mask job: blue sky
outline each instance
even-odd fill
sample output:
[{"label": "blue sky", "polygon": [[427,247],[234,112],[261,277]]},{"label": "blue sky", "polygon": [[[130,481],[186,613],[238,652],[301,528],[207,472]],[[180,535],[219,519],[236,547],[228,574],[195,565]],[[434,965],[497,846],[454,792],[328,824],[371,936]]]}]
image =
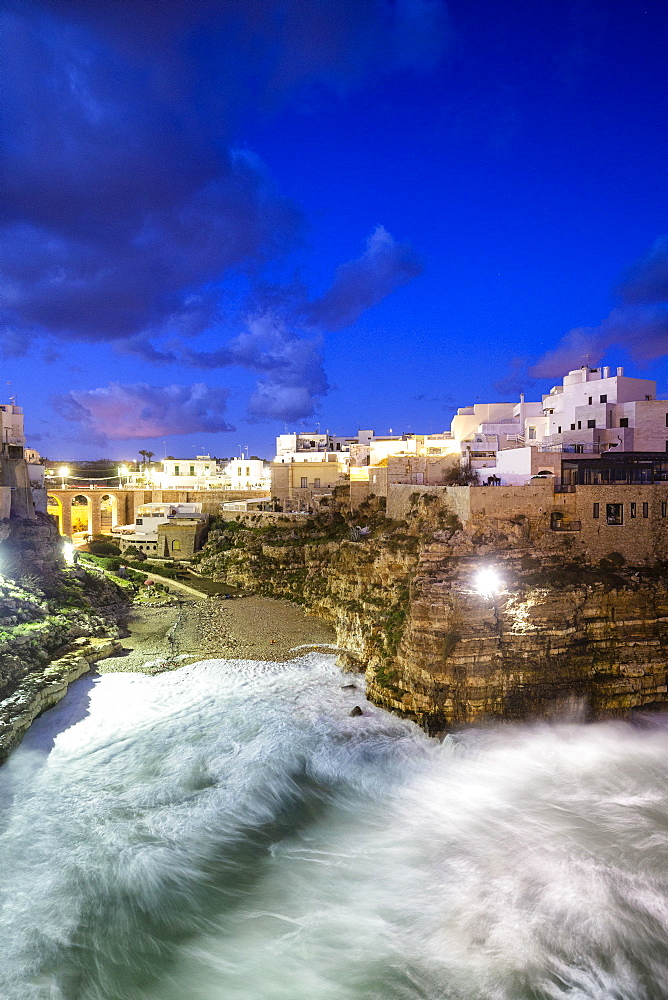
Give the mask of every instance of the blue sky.
[{"label": "blue sky", "polygon": [[380,432],[444,430],[457,405],[545,393],[571,366],[604,362],[657,380],[660,394],[668,396],[665,52],[668,16],[661,2],[438,0],[185,0],[9,0],[3,12],[5,94],[2,377],[25,410],[29,442],[51,458],[133,457],[141,447],[161,454],[238,454],[241,447],[270,458],[276,433],[317,425],[343,434],[371,426]]}]

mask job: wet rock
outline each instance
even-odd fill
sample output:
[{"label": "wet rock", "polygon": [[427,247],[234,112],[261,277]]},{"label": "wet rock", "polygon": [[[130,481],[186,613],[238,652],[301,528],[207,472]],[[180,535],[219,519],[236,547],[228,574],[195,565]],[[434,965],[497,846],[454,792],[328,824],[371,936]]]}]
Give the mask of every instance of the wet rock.
[{"label": "wet rock", "polygon": [[362,709],[360,706],[356,706],[349,712],[349,716],[354,717],[362,716],[364,714]]}]

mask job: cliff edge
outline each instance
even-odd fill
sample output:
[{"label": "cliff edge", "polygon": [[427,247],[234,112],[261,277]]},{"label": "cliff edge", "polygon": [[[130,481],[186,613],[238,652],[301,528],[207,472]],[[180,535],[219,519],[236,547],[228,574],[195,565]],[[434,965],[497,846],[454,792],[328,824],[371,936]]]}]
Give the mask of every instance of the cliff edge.
[{"label": "cliff edge", "polygon": [[[265,520],[259,515],[216,525],[199,559],[205,574],[262,594],[294,599],[334,624],[343,659],[366,671],[370,697],[378,704],[414,719],[430,732],[492,718],[520,719],[551,716],[568,708],[589,719],[626,715],[633,708],[667,704],[666,665],[668,658],[668,592],[663,564],[631,568],[617,552],[594,563],[569,553],[567,544],[556,550],[554,536],[532,537],[528,524],[519,521],[502,531],[481,521],[464,530],[456,518],[428,495],[415,496],[409,516],[399,521],[386,519],[380,502],[373,497],[352,514],[338,505],[318,517]],[[502,583],[497,594],[480,594],[475,579],[482,568],[493,568]]]}]

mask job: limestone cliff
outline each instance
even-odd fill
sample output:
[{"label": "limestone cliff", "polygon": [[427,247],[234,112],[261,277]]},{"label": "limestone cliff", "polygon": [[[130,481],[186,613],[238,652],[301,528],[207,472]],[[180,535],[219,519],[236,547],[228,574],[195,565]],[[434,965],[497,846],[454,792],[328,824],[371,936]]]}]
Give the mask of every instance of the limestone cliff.
[{"label": "limestone cliff", "polygon": [[62,541],[52,520],[44,514],[30,518],[12,518],[5,526],[5,540],[0,543],[0,761],[19,740],[34,717],[62,697],[71,681],[90,668],[90,664],[112,649],[107,637],[116,635],[116,620],[127,603],[120,589],[104,579],[87,574],[83,569],[67,569],[63,564]]},{"label": "limestone cliff", "polygon": [[[554,550],[551,538],[543,546],[520,524],[503,534],[479,524],[468,532],[442,510],[429,509],[429,498],[419,501],[405,522],[388,522],[372,501],[355,515],[358,524],[368,521],[369,533],[352,539],[350,517],[339,510],[330,516],[266,527],[233,525],[213,531],[201,558],[203,572],[258,592],[297,600],[335,624],[338,642],[366,670],[371,698],[382,705],[414,718],[432,732],[490,717],[521,718],[550,715],[576,703],[587,718],[623,715],[636,706],[668,702],[665,667],[668,660],[668,593],[661,567],[630,569],[619,556],[591,564]],[[504,581],[502,592],[492,599],[480,596],[474,585],[478,569],[493,564]]]}]

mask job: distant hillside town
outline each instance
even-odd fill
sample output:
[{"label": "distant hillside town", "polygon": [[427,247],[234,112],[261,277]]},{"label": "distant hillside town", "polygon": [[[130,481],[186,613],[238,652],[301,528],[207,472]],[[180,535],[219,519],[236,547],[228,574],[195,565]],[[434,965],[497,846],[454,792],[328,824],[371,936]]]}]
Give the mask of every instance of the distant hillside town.
[{"label": "distant hillside town", "polygon": [[405,517],[408,496],[429,491],[447,492],[452,510],[464,525],[482,516],[510,523],[522,519],[556,533],[571,532],[592,555],[612,550],[648,558],[662,548],[668,506],[668,400],[657,399],[655,381],[626,376],[622,368],[584,366],[570,372],[539,401],[489,402],[460,407],[451,422],[450,430],[432,434],[377,435],[374,430],[360,430],[355,436],[303,431],[278,435],[273,462],[241,457],[221,462],[207,455],[142,462],[135,468],[120,465],[106,483],[96,485],[80,475],[75,480],[67,467],[46,470],[38,454],[25,447],[22,410],[12,402],[0,406],[1,445],[0,490],[3,516],[29,516],[31,509],[47,510],[58,518],[61,533],[74,537],[104,533],[113,534],[122,550],[131,547],[164,558],[189,559],[205,536],[202,525],[212,515],[315,513],[327,506],[334,495],[354,508],[371,495],[386,499],[388,517]]}]

